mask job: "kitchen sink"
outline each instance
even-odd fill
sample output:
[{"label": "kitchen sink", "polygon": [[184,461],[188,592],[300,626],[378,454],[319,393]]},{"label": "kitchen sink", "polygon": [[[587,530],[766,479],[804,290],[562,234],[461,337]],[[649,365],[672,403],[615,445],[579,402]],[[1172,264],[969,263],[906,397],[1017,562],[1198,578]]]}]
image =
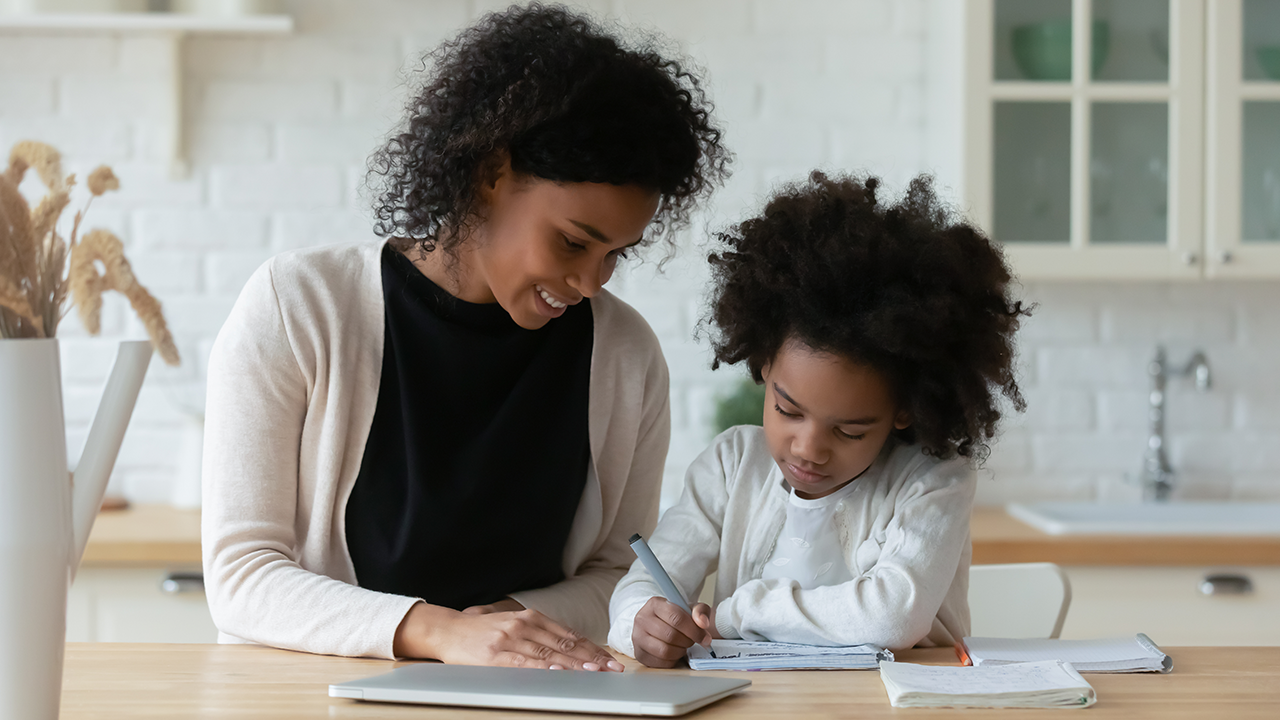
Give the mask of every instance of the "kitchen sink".
[{"label": "kitchen sink", "polygon": [[1280,503],[1228,502],[1163,502],[1129,503],[1040,502],[1036,503],[1010,503],[1006,508],[1010,515],[1044,532],[1054,535],[1213,535],[1236,536],[1280,536]]}]

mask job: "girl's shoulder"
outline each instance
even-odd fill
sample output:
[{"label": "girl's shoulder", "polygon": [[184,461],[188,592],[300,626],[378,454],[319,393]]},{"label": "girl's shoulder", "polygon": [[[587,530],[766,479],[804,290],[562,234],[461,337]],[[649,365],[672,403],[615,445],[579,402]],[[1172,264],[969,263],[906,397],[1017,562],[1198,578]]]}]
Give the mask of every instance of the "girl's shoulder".
[{"label": "girl's shoulder", "polygon": [[953,486],[971,486],[976,484],[976,474],[970,459],[960,456],[943,459],[927,454],[920,445],[891,440],[875,464],[879,465],[877,481],[888,494],[897,494],[909,488],[925,492]]},{"label": "girl's shoulder", "polygon": [[717,435],[700,459],[704,464],[714,465],[731,493],[749,492],[754,493],[765,491],[771,482],[781,479],[781,475],[771,454],[762,427],[754,425],[739,425],[727,429]]}]

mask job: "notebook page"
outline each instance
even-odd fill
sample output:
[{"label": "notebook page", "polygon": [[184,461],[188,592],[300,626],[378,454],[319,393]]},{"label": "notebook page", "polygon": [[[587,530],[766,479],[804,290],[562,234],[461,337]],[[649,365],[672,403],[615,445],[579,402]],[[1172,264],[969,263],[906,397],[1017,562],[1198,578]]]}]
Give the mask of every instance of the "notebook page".
[{"label": "notebook page", "polygon": [[881,648],[869,645],[849,646],[818,646],[792,643],[747,641],[741,640],[713,640],[711,649],[717,658],[744,657],[766,657],[792,655],[814,656],[819,655],[876,655],[881,652]]},{"label": "notebook page", "polygon": [[881,673],[889,678],[900,692],[960,695],[998,695],[1007,693],[1089,688],[1089,684],[1069,666],[1059,661],[1040,662],[984,667],[925,666],[907,663],[885,662],[880,664]]},{"label": "notebook page", "polygon": [[965,646],[976,664],[982,661],[1017,662],[1027,662],[1054,659],[1061,659],[1075,664],[1122,663],[1143,660],[1160,660],[1164,656],[1152,645],[1145,645],[1135,637],[1123,637],[1092,640],[1024,639],[974,637],[964,639]]}]

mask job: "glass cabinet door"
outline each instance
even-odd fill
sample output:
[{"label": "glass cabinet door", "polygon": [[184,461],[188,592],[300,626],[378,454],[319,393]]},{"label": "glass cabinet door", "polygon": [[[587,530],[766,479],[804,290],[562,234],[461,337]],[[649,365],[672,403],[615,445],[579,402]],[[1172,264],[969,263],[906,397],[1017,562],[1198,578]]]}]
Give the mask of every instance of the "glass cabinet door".
[{"label": "glass cabinet door", "polygon": [[1207,97],[1209,121],[1207,211],[1209,275],[1227,277],[1275,277],[1280,275],[1280,0],[1217,0],[1209,5],[1209,77]]},{"label": "glass cabinet door", "polygon": [[970,0],[966,69],[969,100],[965,194],[978,220],[1005,248],[1024,277],[1186,277],[1201,273],[1200,170],[1202,166],[1203,0]]}]

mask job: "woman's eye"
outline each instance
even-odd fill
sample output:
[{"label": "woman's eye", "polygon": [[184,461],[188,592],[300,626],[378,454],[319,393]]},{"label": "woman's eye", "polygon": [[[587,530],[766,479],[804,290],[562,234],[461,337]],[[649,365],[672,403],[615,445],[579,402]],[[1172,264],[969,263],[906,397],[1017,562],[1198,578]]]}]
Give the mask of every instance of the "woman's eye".
[{"label": "woman's eye", "polygon": [[611,251],[610,255],[614,256],[615,258],[624,259],[628,258],[628,252],[624,249],[617,250]]},{"label": "woman's eye", "polygon": [[566,236],[562,236],[562,238],[567,247],[575,251],[580,250],[584,250],[586,246],[582,244],[575,242],[571,240]]},{"label": "woman's eye", "polygon": [[775,404],[775,410],[781,415],[788,418],[794,418],[799,417],[799,413],[790,413],[785,411],[777,404]]}]

